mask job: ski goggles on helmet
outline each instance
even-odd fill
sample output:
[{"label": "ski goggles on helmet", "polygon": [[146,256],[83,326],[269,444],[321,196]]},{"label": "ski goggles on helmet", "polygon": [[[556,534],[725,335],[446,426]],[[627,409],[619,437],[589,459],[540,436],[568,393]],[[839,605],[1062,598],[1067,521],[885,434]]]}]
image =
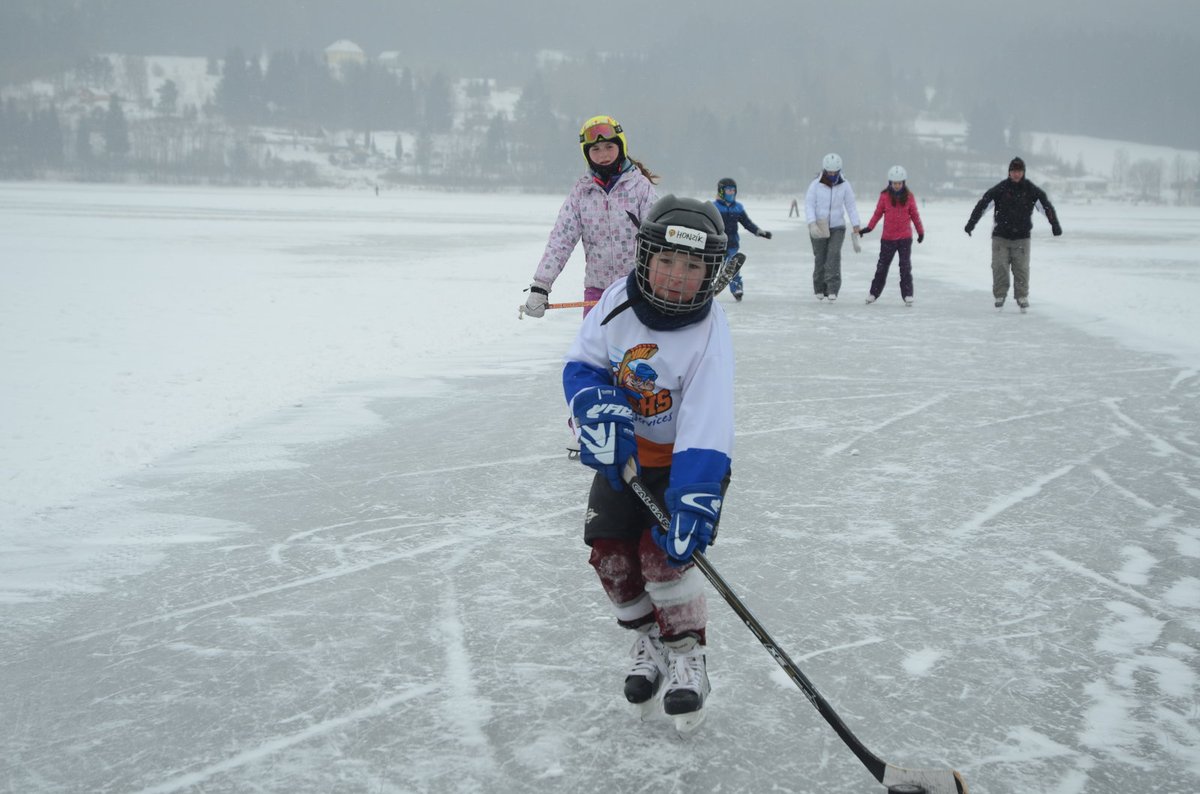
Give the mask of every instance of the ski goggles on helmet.
[{"label": "ski goggles on helmet", "polygon": [[607,122],[600,122],[587,127],[581,131],[579,138],[581,144],[589,145],[604,141],[615,142],[619,140],[619,134],[623,131],[620,125]]}]

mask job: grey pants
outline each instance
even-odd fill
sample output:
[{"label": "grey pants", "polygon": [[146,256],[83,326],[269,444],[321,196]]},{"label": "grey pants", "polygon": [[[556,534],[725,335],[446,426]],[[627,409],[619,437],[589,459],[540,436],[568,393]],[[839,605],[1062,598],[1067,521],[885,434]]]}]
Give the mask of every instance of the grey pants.
[{"label": "grey pants", "polygon": [[1007,295],[1010,283],[1009,272],[1011,268],[1014,297],[1019,300],[1027,299],[1029,290],[1030,239],[1010,240],[998,237],[992,237],[992,248],[993,295],[996,300],[1003,300]]},{"label": "grey pants", "polygon": [[840,252],[845,239],[846,227],[830,228],[830,237],[821,239],[810,237],[814,254],[813,288],[816,295],[837,295],[842,284]]}]

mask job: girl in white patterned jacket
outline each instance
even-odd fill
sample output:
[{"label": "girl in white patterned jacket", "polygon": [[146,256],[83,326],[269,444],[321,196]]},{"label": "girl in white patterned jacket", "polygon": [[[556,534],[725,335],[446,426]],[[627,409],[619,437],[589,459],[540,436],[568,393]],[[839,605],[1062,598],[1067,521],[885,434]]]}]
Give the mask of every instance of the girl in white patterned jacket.
[{"label": "girl in white patterned jacket", "polygon": [[[642,218],[657,198],[655,187],[659,177],[628,155],[627,139],[620,124],[610,116],[594,116],[583,123],[578,139],[589,170],[575,184],[560,210],[540,263],[536,269],[523,312],[526,316],[543,317],[554,282],[565,266],[577,243],[582,239],[585,255],[584,302],[594,303],[606,287],[630,273],[636,257],[636,234]],[[584,317],[592,306],[585,304]]]}]

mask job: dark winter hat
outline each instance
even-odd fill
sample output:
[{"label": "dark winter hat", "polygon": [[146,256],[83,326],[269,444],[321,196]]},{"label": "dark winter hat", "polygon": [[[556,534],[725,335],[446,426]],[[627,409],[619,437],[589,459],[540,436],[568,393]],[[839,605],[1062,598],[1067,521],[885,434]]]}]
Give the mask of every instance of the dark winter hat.
[{"label": "dark winter hat", "polygon": [[1021,157],[1014,157],[1010,162],[1008,170],[1011,171],[1019,171],[1023,172],[1026,170],[1025,163]]}]

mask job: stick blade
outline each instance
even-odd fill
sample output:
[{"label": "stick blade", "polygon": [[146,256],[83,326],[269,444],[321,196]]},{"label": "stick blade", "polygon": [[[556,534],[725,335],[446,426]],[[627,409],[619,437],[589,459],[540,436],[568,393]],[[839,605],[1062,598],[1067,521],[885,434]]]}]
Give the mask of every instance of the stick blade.
[{"label": "stick blade", "polygon": [[960,773],[952,769],[908,769],[890,765],[886,766],[883,778],[880,782],[887,787],[899,784],[913,784],[921,786],[927,794],[968,794],[968,787]]}]

